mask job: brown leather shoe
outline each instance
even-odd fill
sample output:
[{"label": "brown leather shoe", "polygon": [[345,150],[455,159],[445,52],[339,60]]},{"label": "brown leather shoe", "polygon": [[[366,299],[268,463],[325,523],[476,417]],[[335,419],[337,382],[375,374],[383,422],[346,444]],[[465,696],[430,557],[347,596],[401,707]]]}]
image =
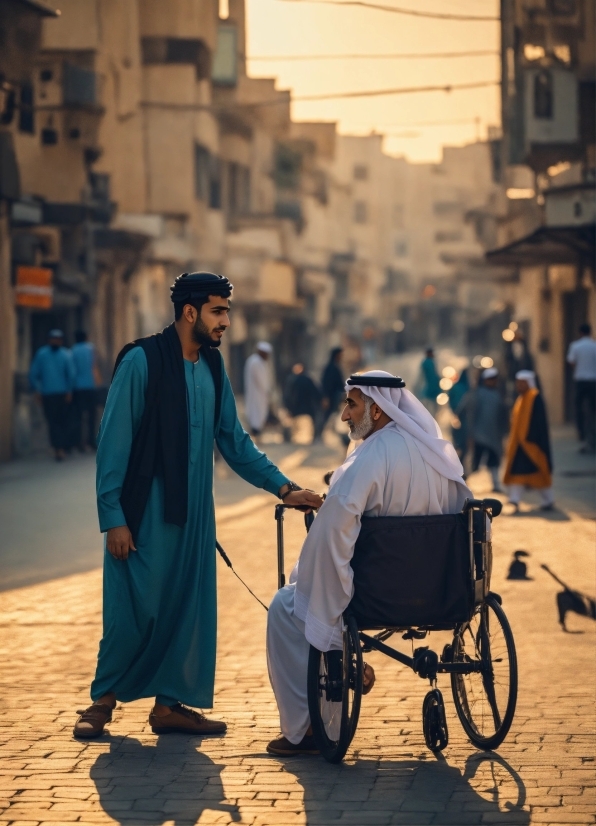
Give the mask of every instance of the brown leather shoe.
[{"label": "brown leather shoe", "polygon": [[106,704],[94,703],[84,711],[79,711],[80,716],[76,722],[73,731],[74,736],[78,738],[90,739],[98,737],[102,735],[106,724],[112,721],[112,708]]},{"label": "brown leather shoe", "polygon": [[148,719],[153,732],[157,734],[174,733],[199,734],[204,735],[222,734],[226,732],[227,726],[225,722],[207,719],[204,715],[178,703],[170,708],[170,713],[163,716],[157,716],[152,711]]},{"label": "brown leather shoe", "polygon": [[319,755],[320,752],[316,745],[313,735],[305,735],[301,742],[297,744],[293,744],[283,736],[270,742],[267,746],[267,752],[271,754],[282,756],[288,756],[304,754],[309,755]]}]

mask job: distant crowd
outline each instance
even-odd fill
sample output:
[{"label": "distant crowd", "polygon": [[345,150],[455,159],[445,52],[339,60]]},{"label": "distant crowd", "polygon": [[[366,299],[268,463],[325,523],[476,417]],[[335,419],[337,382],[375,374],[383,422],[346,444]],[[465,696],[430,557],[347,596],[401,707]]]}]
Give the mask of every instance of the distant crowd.
[{"label": "distant crowd", "polygon": [[30,366],[29,381],[38,401],[42,406],[47,423],[50,443],[57,461],[63,461],[67,453],[76,448],[83,453],[86,449],[95,450],[97,430],[96,414],[99,388],[101,384],[94,344],[88,341],[86,333],[81,330],[75,333],[75,344],[70,348],[64,347],[64,333],[59,329],[52,329],[48,336],[48,343],[37,351]]},{"label": "distant crowd", "polygon": [[[542,505],[547,509],[553,506],[551,479],[552,464],[546,410],[540,392],[540,383],[523,335],[518,333],[507,355],[505,377],[493,366],[478,371],[472,382],[469,368],[451,372],[446,385],[437,368],[433,349],[429,347],[421,364],[417,393],[433,417],[437,415],[439,402],[448,403],[451,413],[451,437],[467,476],[485,465],[490,474],[495,492],[502,492],[502,483],[507,484],[511,502],[518,507],[524,488],[533,487],[541,491]],[[101,383],[95,348],[83,330],[76,331],[74,346],[64,347],[64,333],[54,328],[48,335],[48,343],[36,352],[30,368],[30,383],[47,421],[50,444],[58,462],[74,449],[82,451],[96,449],[98,394]],[[342,367],[343,348],[333,347],[318,384],[301,361],[293,365],[283,384],[280,404],[275,411],[272,406],[274,384],[270,360],[274,349],[269,342],[260,341],[246,362],[244,370],[245,417],[252,436],[258,441],[268,425],[280,426],[285,441],[291,441],[294,423],[301,417],[310,418],[312,442],[319,442],[327,425],[334,427],[341,401],[345,395],[345,376]],[[596,389],[596,342],[587,323],[579,328],[580,337],[571,344],[566,358],[574,374],[576,423],[582,452],[595,453]],[[517,397],[512,409],[504,390],[514,384]],[[505,439],[509,433],[504,476],[499,475],[503,460]],[[337,434],[347,444],[348,436],[341,428]]]}]

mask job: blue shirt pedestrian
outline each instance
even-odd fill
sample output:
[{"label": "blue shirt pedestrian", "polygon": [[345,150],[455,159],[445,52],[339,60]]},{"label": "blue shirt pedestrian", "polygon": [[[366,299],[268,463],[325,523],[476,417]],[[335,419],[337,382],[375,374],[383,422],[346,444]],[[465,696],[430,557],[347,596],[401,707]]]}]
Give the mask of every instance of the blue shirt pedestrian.
[{"label": "blue shirt pedestrian", "polygon": [[71,350],[75,373],[74,386],[75,390],[95,389],[94,367],[95,361],[95,347],[91,342],[83,341],[73,345]]},{"label": "blue shirt pedestrian", "polygon": [[70,352],[64,347],[54,347],[46,344],[36,352],[29,373],[30,384],[35,391],[43,395],[62,394],[70,393],[74,388],[75,374],[73,360]]}]

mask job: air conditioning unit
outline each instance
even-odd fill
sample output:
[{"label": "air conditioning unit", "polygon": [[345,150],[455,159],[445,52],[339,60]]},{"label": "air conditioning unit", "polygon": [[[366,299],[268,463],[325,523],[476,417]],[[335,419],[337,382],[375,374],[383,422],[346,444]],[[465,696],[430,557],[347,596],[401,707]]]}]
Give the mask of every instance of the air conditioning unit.
[{"label": "air conditioning unit", "polygon": [[550,68],[535,67],[525,70],[525,133],[526,145],[535,144],[550,144],[575,143],[578,139],[578,84],[576,75],[572,72],[558,67]]}]

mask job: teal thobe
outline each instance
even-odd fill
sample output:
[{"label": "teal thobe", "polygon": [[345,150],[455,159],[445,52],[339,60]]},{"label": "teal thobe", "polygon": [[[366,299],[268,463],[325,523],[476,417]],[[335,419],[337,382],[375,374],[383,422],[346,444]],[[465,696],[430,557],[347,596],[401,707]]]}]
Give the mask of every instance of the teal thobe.
[{"label": "teal thobe", "polygon": [[[154,479],[133,552],[122,562],[104,551],[103,636],[100,645],[96,675],[90,690],[93,701],[112,691],[123,702],[154,696],[166,706],[179,702],[204,709],[213,705],[216,646],[216,573],[213,486],[213,449],[214,439],[224,459],[243,479],[274,494],[289,480],[256,446],[240,424],[230,383],[224,370],[220,426],[214,434],[215,391],[211,373],[203,358],[194,363],[185,360],[189,434],[187,522],[183,527],[164,522],[164,492],[162,478]],[[119,501],[133,439],[143,414],[148,373],[145,353],[139,346],[128,352],[119,366],[110,389],[100,429],[97,457],[97,494],[100,531],[127,524]]]}]

